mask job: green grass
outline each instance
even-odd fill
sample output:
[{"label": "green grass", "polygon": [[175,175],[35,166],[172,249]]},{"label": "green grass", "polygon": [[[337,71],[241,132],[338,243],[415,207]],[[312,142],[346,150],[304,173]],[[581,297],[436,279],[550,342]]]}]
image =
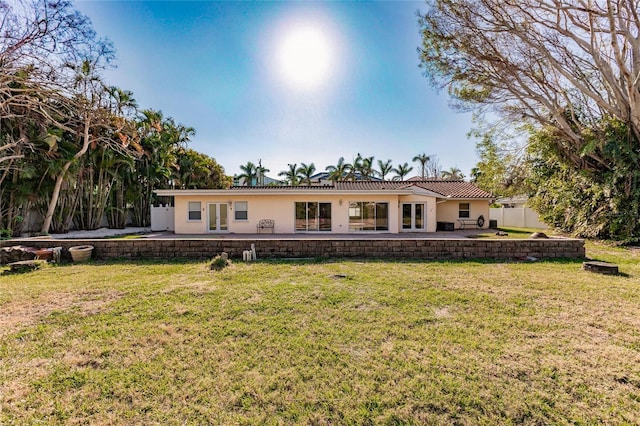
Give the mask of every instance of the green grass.
[{"label": "green grass", "polygon": [[56,266],[26,274],[3,275],[0,280],[0,424],[69,423],[112,424],[536,424],[636,424],[640,422],[640,253],[632,251],[588,244],[588,256],[618,263],[623,276],[605,276],[582,271],[580,261],[559,261],[534,263],[329,261],[235,263],[221,271],[209,271],[209,263],[96,263]]}]

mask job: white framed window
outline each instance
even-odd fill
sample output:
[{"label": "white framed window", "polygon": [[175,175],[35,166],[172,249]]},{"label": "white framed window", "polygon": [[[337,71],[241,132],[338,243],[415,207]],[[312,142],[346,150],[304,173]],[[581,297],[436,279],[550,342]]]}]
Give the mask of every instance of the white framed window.
[{"label": "white framed window", "polygon": [[202,215],[201,202],[197,201],[198,202],[188,202],[188,221],[201,221],[202,219]]},{"label": "white framed window", "polygon": [[244,221],[248,220],[248,202],[246,201],[236,201],[234,204],[234,219],[238,221]]},{"label": "white framed window", "polygon": [[470,218],[470,203],[459,203],[459,218]]}]

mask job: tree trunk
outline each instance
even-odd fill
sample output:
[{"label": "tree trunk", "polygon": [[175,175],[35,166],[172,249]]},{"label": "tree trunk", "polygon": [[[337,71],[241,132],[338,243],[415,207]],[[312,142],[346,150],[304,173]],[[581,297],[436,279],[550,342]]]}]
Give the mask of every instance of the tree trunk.
[{"label": "tree trunk", "polygon": [[83,134],[83,145],[80,151],[77,152],[72,159],[66,162],[56,180],[54,188],[43,223],[41,230],[41,233],[48,233],[50,228],[55,209],[57,205],[62,184],[66,176],[67,171],[73,163],[85,154],[88,149],[89,145],[91,119],[88,115],[85,119]]}]

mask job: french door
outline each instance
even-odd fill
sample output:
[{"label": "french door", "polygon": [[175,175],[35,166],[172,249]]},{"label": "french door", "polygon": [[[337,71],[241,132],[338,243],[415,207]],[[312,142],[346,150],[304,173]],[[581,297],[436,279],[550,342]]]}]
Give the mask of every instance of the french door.
[{"label": "french door", "polygon": [[424,231],[426,228],[426,203],[402,203],[402,231]]},{"label": "french door", "polygon": [[208,232],[228,232],[228,203],[208,203]]}]

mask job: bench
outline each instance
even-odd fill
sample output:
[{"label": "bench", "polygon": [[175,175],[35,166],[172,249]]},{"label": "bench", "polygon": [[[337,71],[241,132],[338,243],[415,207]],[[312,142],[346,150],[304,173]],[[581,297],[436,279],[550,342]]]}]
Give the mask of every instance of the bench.
[{"label": "bench", "polygon": [[477,229],[479,229],[483,227],[485,223],[484,215],[480,215],[477,219],[464,219],[462,218],[456,219],[460,226],[459,229],[460,229],[464,230],[467,225],[475,225]]},{"label": "bench", "polygon": [[269,230],[273,235],[275,226],[275,221],[272,219],[260,219],[257,225],[257,232],[258,234],[262,233],[263,230]]}]

